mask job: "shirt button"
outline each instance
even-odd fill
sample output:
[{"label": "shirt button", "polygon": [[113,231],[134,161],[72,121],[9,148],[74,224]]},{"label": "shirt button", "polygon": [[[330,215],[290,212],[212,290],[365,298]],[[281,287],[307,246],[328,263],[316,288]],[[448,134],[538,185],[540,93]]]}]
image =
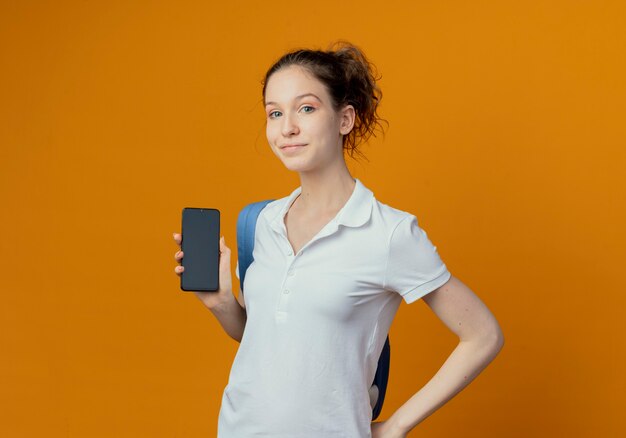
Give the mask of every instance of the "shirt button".
[{"label": "shirt button", "polygon": [[293,252],[290,250],[288,250],[287,255],[289,256],[293,255]]},{"label": "shirt button", "polygon": [[289,271],[288,274],[289,277],[293,277],[295,274],[296,273],[292,270],[293,271]]},{"label": "shirt button", "polygon": [[290,291],[287,289],[286,289],[282,292],[285,294],[289,294]]}]

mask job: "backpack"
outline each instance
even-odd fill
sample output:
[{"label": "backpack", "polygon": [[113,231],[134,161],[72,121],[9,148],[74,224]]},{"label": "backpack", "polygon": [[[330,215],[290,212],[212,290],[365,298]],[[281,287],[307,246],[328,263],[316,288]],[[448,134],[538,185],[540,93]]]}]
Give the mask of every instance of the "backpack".
[{"label": "backpack", "polygon": [[[239,269],[240,285],[243,293],[244,280],[247,269],[253,261],[253,251],[255,239],[255,230],[258,217],[262,209],[269,203],[273,201],[273,199],[248,204],[243,208],[239,214],[237,222],[237,242]],[[372,385],[376,385],[379,393],[375,404],[373,407],[372,420],[375,420],[381,412],[385,396],[388,380],[390,361],[390,348],[389,337],[387,336],[378,364]]]}]

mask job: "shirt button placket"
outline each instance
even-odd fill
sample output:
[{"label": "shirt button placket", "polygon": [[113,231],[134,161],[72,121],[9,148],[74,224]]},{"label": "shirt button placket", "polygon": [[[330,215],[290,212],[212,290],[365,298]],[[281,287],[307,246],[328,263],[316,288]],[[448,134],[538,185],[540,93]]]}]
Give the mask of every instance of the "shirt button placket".
[{"label": "shirt button placket", "polygon": [[284,321],[286,317],[287,312],[287,308],[289,296],[291,293],[290,286],[287,281],[292,278],[294,274],[294,271],[291,267],[294,262],[295,257],[292,249],[290,248],[286,250],[287,260],[287,274],[284,278],[282,284],[282,288],[279,299],[277,313],[277,321]]}]

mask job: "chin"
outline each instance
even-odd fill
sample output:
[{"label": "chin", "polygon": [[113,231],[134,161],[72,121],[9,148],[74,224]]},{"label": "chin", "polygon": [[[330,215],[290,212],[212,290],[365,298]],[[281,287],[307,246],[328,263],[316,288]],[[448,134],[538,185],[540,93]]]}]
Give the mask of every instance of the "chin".
[{"label": "chin", "polygon": [[283,161],[283,163],[286,168],[286,169],[295,172],[305,172],[311,170],[312,166],[307,165],[304,163],[299,163],[289,162],[289,160]]},{"label": "chin", "polygon": [[301,156],[297,156],[291,157],[283,155],[280,150],[274,150],[274,153],[277,157],[288,170],[295,171],[304,171],[311,167],[310,159],[306,157]]}]

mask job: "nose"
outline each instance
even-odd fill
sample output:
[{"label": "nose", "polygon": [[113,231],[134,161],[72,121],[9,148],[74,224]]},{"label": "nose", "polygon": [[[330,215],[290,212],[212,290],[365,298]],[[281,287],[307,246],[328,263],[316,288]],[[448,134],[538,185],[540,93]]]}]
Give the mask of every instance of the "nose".
[{"label": "nose", "polygon": [[299,133],[299,128],[295,116],[290,115],[288,114],[283,115],[282,134],[285,136],[289,136]]}]

